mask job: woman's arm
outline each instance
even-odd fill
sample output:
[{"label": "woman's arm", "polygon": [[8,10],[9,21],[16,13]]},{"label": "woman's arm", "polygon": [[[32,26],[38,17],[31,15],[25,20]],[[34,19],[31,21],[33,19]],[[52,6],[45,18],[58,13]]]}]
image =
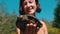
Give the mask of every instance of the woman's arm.
[{"label": "woman's arm", "polygon": [[17,26],[16,28],[16,33],[19,34],[20,34],[20,30]]},{"label": "woman's arm", "polygon": [[41,23],[44,25],[42,27],[44,31],[44,34],[48,34],[48,32],[47,27],[45,22],[41,21]]},{"label": "woman's arm", "polygon": [[45,22],[41,21],[40,21],[42,25],[42,26],[39,30],[37,34],[48,34],[48,32],[47,27]]},{"label": "woman's arm", "polygon": [[43,23],[43,28],[45,33],[43,34],[48,34],[48,32],[47,27],[45,23]]}]

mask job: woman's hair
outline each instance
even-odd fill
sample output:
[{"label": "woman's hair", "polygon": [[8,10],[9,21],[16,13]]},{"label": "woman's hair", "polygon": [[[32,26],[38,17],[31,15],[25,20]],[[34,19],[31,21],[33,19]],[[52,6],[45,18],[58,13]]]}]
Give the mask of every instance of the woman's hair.
[{"label": "woman's hair", "polygon": [[[26,13],[24,13],[23,4],[24,0],[20,0],[19,11],[19,13],[22,15]],[[40,13],[41,11],[40,5],[38,1],[39,0],[35,0],[36,2],[37,7],[36,12]]]}]

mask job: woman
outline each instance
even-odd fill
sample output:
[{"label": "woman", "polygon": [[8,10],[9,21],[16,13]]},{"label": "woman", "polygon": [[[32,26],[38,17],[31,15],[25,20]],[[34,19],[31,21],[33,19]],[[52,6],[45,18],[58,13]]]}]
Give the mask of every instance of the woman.
[{"label": "woman", "polygon": [[[38,0],[20,0],[20,11],[19,11],[21,15],[28,14],[28,15],[32,15],[36,17],[35,15],[37,11],[39,13],[41,10],[39,6]],[[33,34],[37,33],[35,34],[48,34],[47,28],[46,25],[43,21],[40,21],[42,25],[42,27],[41,28],[37,27],[38,31],[33,33]],[[23,33],[27,34],[25,33],[27,30],[23,32],[24,31],[19,30],[21,29],[17,27],[19,26],[17,25],[16,24],[17,28],[16,26],[17,34],[25,34]],[[35,28],[36,26],[36,24],[30,23],[31,24],[27,24],[27,27],[33,26],[31,27]],[[31,30],[30,33],[31,34]],[[28,32],[27,31],[27,33],[28,33]]]}]

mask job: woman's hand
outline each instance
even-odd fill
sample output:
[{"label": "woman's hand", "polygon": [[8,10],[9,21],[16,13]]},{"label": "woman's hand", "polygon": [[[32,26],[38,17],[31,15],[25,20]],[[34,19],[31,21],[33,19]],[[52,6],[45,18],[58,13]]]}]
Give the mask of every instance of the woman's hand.
[{"label": "woman's hand", "polygon": [[37,27],[37,25],[38,24],[30,23],[26,25],[26,28],[25,33],[28,34],[36,34],[39,29],[39,27]]}]

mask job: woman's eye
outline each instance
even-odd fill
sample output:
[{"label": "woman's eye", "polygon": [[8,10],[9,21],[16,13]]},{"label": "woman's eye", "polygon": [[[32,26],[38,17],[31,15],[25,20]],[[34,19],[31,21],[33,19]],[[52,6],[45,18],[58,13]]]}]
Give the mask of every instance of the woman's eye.
[{"label": "woman's eye", "polygon": [[32,3],[32,1],[29,1],[29,3]]},{"label": "woman's eye", "polygon": [[24,2],[23,6],[24,5],[27,5],[27,3],[32,3],[32,1],[28,1],[30,2]]},{"label": "woman's eye", "polygon": [[27,5],[26,1],[24,4],[25,5]]}]

